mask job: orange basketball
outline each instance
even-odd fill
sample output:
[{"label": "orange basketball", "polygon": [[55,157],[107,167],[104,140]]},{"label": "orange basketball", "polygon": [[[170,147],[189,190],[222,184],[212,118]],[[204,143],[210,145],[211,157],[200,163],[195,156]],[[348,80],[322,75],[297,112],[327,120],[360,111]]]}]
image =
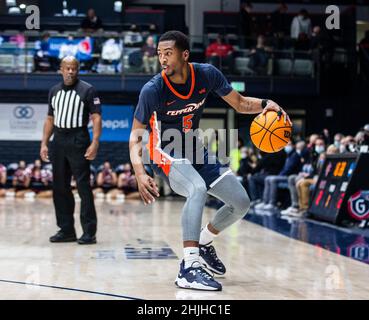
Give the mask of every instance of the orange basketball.
[{"label": "orange basketball", "polygon": [[251,140],[256,147],[262,151],[269,153],[278,152],[286,146],[290,140],[292,132],[292,127],[289,122],[284,123],[284,118],[283,116],[278,120],[277,112],[273,111],[269,111],[264,115],[260,114],[255,118],[251,124],[250,131]]}]

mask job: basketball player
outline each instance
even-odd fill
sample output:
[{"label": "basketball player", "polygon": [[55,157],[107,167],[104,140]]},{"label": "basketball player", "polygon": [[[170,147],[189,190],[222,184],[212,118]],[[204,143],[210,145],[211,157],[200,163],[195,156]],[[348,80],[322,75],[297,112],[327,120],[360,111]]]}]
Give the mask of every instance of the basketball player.
[{"label": "basketball player", "polygon": [[[215,274],[222,275],[227,271],[217,255],[211,241],[223,230],[244,217],[250,206],[249,198],[244,188],[228,167],[222,165],[217,161],[213,162],[205,149],[203,159],[189,160],[183,153],[195,155],[199,146],[203,147],[198,140],[193,149],[186,150],[186,135],[198,128],[207,95],[212,91],[220,96],[238,112],[246,114],[265,112],[271,110],[279,112],[279,117],[284,116],[284,122],[289,121],[288,116],[282,108],[273,101],[243,96],[233,90],[221,72],[210,64],[189,63],[189,42],[187,37],[179,31],[169,31],[162,35],[159,41],[157,51],[162,72],[154,77],[142,88],[135,114],[130,141],[130,153],[141,196],[145,204],[152,204],[159,195],[154,179],[145,172],[141,152],[148,150],[151,165],[155,173],[161,175],[169,184],[173,191],[187,198],[182,213],[182,224],[184,255],[175,284],[179,287],[203,290],[222,290],[222,285],[204,268],[203,264]],[[216,212],[214,218],[201,230],[201,221],[207,194],[217,197],[226,204]],[[169,155],[162,150],[169,142],[161,138],[167,129],[177,129],[181,134],[183,141],[181,150],[176,149]],[[147,128],[150,133],[149,143],[143,148],[142,132]]]}]

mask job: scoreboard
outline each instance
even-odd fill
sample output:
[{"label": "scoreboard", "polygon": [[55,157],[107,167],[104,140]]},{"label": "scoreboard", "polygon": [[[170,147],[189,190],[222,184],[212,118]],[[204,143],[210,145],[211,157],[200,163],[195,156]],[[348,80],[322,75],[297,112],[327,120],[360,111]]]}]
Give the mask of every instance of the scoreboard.
[{"label": "scoreboard", "polygon": [[349,154],[328,155],[324,163],[314,190],[312,200],[308,211],[310,215],[319,219],[331,222],[336,224],[340,224],[344,221],[355,221],[366,220],[369,216],[369,153],[347,153]]}]

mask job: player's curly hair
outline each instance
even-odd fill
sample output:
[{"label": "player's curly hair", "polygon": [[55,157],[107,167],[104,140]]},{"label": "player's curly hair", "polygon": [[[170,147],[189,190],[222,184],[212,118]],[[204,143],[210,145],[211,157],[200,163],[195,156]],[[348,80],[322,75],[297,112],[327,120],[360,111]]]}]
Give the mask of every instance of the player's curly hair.
[{"label": "player's curly hair", "polygon": [[173,30],[172,31],[168,31],[166,32],[160,37],[159,42],[164,41],[175,41],[175,47],[183,51],[187,50],[190,51],[189,39],[188,38],[185,34],[179,31]]}]

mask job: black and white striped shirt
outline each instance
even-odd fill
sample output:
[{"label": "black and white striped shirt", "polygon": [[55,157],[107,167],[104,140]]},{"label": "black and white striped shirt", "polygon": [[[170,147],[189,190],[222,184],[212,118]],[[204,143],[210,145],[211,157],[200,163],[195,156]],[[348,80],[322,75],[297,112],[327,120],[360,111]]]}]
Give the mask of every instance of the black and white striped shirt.
[{"label": "black and white striped shirt", "polygon": [[101,107],[100,100],[92,86],[88,83],[78,79],[72,86],[68,86],[61,82],[50,89],[49,94],[49,102],[48,115],[54,117],[54,125],[58,128],[76,128],[88,126],[89,114],[96,113],[101,114]]}]

